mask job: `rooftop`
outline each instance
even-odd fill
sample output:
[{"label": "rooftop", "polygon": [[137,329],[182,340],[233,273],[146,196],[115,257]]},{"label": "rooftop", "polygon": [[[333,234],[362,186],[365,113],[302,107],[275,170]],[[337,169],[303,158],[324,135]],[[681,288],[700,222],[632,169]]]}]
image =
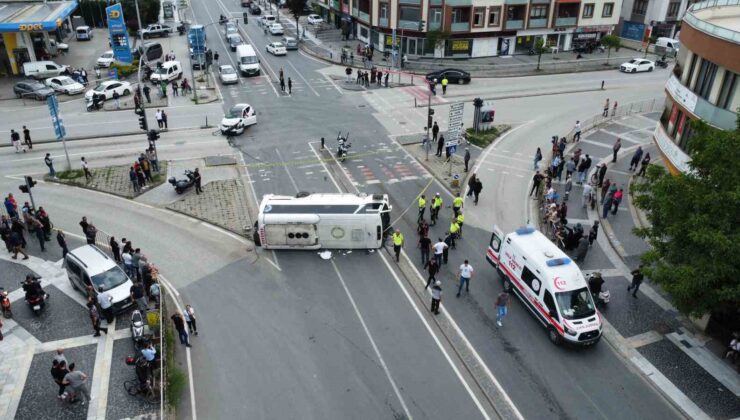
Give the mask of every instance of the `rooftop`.
[{"label": "rooftop", "polygon": [[699,30],[715,37],[724,39],[731,42],[740,43],[740,0],[710,0],[694,4],[688,9],[684,20],[692,26]]},{"label": "rooftop", "polygon": [[14,2],[0,1],[0,32],[15,32],[28,29],[22,29],[19,25],[29,25],[42,26],[32,30],[38,31],[42,30],[47,31],[54,30],[60,22],[76,9],[77,5],[77,1],[46,2],[32,1],[20,1]]}]

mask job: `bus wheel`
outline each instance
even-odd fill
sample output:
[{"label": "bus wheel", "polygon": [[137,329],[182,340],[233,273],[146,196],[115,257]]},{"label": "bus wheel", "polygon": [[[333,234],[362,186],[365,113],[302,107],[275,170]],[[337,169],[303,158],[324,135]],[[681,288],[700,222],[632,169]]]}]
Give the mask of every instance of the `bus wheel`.
[{"label": "bus wheel", "polygon": [[561,338],[557,331],[556,331],[554,327],[549,327],[548,330],[548,336],[550,340],[553,344],[558,345],[560,344]]},{"label": "bus wheel", "polygon": [[253,241],[256,247],[257,246],[261,246],[261,241],[258,232],[254,232],[253,235]]}]

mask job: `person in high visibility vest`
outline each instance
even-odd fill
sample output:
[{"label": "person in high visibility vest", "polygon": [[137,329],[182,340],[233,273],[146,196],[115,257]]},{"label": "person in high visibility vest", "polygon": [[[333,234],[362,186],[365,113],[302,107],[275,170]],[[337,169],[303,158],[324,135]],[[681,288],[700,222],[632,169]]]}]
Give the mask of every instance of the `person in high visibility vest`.
[{"label": "person in high visibility vest", "polygon": [[396,262],[399,262],[400,253],[403,245],[404,243],[404,237],[402,233],[401,234],[400,229],[396,229],[392,236],[393,243],[394,247],[394,251],[396,259]]},{"label": "person in high visibility vest", "polygon": [[457,217],[458,214],[463,206],[463,199],[461,198],[459,192],[453,200],[453,217]]},{"label": "person in high visibility vest", "polygon": [[456,221],[452,221],[450,227],[449,232],[450,230],[451,244],[451,248],[454,249],[456,248],[456,244],[455,240],[459,234],[460,228]]},{"label": "person in high visibility vest", "polygon": [[436,195],[432,201],[431,207],[430,211],[431,215],[432,226],[436,224],[436,220],[437,222],[439,212],[443,203],[443,199],[441,198],[440,193],[436,193]]},{"label": "person in high visibility vest", "polygon": [[462,229],[464,222],[464,216],[462,212],[463,211],[460,211],[456,219],[457,224],[459,227],[458,237],[461,238],[462,238]]},{"label": "person in high visibility vest", "polygon": [[443,78],[441,82],[442,86],[443,95],[446,94],[447,84],[448,86],[448,80],[445,75]]},{"label": "person in high visibility vest", "polygon": [[419,197],[418,202],[418,212],[419,210],[418,216],[417,223],[421,223],[422,219],[423,220],[426,207],[426,202],[425,195],[423,194]]}]

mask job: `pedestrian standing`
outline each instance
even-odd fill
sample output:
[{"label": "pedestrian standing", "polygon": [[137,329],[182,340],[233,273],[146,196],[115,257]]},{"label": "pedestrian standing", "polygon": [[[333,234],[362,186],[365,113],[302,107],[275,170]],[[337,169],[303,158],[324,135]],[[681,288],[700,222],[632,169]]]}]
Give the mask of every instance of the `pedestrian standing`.
[{"label": "pedestrian standing", "polygon": [[593,190],[590,184],[586,184],[583,188],[582,197],[582,207],[585,209],[590,202],[592,198],[591,196],[592,194],[592,190]]},{"label": "pedestrian standing", "polygon": [[162,122],[164,130],[168,130],[168,117],[165,111],[163,109],[161,114],[162,120]]},{"label": "pedestrian standing", "polygon": [[141,270],[140,272],[141,260],[143,255],[141,252],[140,248],[136,248],[132,254],[131,253],[132,259],[132,266],[135,273],[135,276],[137,281],[141,281]]},{"label": "pedestrian standing", "polygon": [[178,84],[176,80],[173,80],[171,84],[172,90],[173,92],[173,96],[178,96]]},{"label": "pedestrian standing", "polygon": [[139,184],[136,172],[133,166],[131,166],[130,169],[129,174],[129,178],[132,184],[133,189],[135,194],[136,193],[140,192],[141,188]]},{"label": "pedestrian standing", "polygon": [[384,84],[386,88],[389,87],[389,71],[386,71],[384,78]]},{"label": "pedestrian standing", "polygon": [[63,397],[66,386],[63,382],[64,378],[69,372],[66,367],[66,362],[55,359],[52,362],[51,374],[55,382],[58,386],[58,391],[57,398],[62,399]]},{"label": "pedestrian standing", "polygon": [[577,121],[574,128],[574,135],[573,139],[575,143],[576,142],[580,141],[581,135],[581,124],[579,120],[577,120]]},{"label": "pedestrian standing", "polygon": [[615,192],[612,205],[612,214],[615,215],[617,214],[618,208],[622,200],[623,196],[623,189],[621,188],[616,192]]},{"label": "pedestrian standing", "polygon": [[285,80],[281,77],[279,81],[280,83],[280,87],[281,91],[285,92]]},{"label": "pedestrian standing", "polygon": [[114,259],[117,264],[121,264],[120,246],[117,240],[112,236],[110,239],[109,243]]},{"label": "pedestrian standing", "polygon": [[163,97],[167,97],[167,82],[166,80],[162,80],[160,83],[161,96]]},{"label": "pedestrian standing", "polygon": [[[215,52],[214,50],[213,59],[217,66],[219,65],[219,54],[216,50]],[[173,55],[174,57],[174,54]]]},{"label": "pedestrian standing", "polygon": [[565,168],[566,172],[566,178],[570,177],[575,171],[577,166],[577,163],[574,157],[571,157],[571,159],[567,161]]},{"label": "pedestrian standing", "polygon": [[196,193],[197,195],[203,192],[201,185],[202,180],[201,175],[198,168],[195,168],[193,175],[194,177]]},{"label": "pedestrian standing", "polygon": [[426,207],[426,201],[425,196],[426,195],[422,194],[421,195],[418,199],[418,212],[417,223],[420,224],[423,220]]},{"label": "pedestrian standing", "polygon": [[173,322],[178,333],[181,343],[187,347],[191,347],[188,334],[185,328],[185,323],[183,318],[180,313],[177,312],[171,316]]},{"label": "pedestrian standing", "polygon": [[599,225],[599,221],[594,221],[594,222],[589,232],[588,238],[589,242],[589,245],[593,245],[593,242],[597,239],[598,235]]},{"label": "pedestrian standing", "polygon": [[608,117],[609,109],[609,99],[607,98],[605,102],[602,114],[603,117]]},{"label": "pedestrian standing", "polygon": [[536,199],[539,195],[542,182],[544,178],[544,176],[537,171],[534,175],[532,180],[533,184],[529,194],[530,197],[531,196],[532,196],[534,192],[534,199]]},{"label": "pedestrian standing", "polygon": [[45,236],[43,230],[43,225],[36,219],[31,218],[31,225],[33,228],[33,232],[36,236],[40,244],[41,251],[45,253]]},{"label": "pedestrian standing", "polygon": [[459,191],[456,196],[453,200],[453,217],[455,217],[456,218],[458,214],[463,207],[463,200],[460,196],[460,195]]},{"label": "pedestrian standing", "polygon": [[611,181],[609,179],[605,179],[601,187],[600,200],[600,204],[603,204],[604,200],[609,189],[611,185]]},{"label": "pedestrian standing", "polygon": [[475,173],[472,173],[470,177],[467,184],[468,186],[468,190],[466,196],[467,197],[471,197],[473,194],[473,188],[477,178]]},{"label": "pedestrian standing", "polygon": [[447,94],[446,93],[447,86],[449,82],[446,76],[443,76],[442,81],[441,80],[443,95]]},{"label": "pedestrian standing", "polygon": [[483,187],[481,182],[480,179],[476,178],[475,183],[473,187],[474,199],[474,204],[476,205],[478,204],[480,192],[481,192]]},{"label": "pedestrian standing", "polygon": [[631,171],[636,170],[642,158],[643,152],[642,146],[638,146],[638,148],[634,153],[631,160],[629,170]]},{"label": "pedestrian standing", "polygon": [[155,152],[153,147],[149,147],[147,150],[146,156],[149,161],[151,165],[151,167],[155,172],[159,173],[159,171],[157,155]]},{"label": "pedestrian standing", "polygon": [[578,182],[580,184],[584,184],[586,179],[587,174],[592,162],[592,161],[588,154],[586,154],[584,159],[582,160],[578,166],[578,177],[579,175]]},{"label": "pedestrian standing", "polygon": [[439,136],[438,140],[437,141],[437,148],[436,155],[437,157],[441,157],[442,155],[442,151],[445,143],[444,136]]},{"label": "pedestrian standing", "polygon": [[30,151],[33,147],[33,145],[30,133],[30,131],[24,124],[23,128],[24,142]]},{"label": "pedestrian standing", "polygon": [[612,113],[612,117],[616,116],[618,106],[618,102],[615,100],[613,104]]},{"label": "pedestrian standing", "polygon": [[470,158],[471,158],[469,147],[466,147],[465,149],[464,160],[465,169],[463,170],[466,172],[468,172]]},{"label": "pedestrian standing", "polygon": [[89,315],[92,322],[92,325],[95,332],[94,337],[100,337],[100,330],[108,334],[108,329],[100,326],[100,316],[96,306],[93,302],[89,301],[87,304],[88,310]]},{"label": "pedestrian standing", "polygon": [[183,313],[185,319],[187,323],[189,334],[193,334],[197,336],[198,334],[196,322],[196,319],[194,315],[194,310],[191,305],[187,304]]},{"label": "pedestrian standing", "polygon": [[147,103],[151,103],[150,93],[150,89],[148,85],[143,87],[143,92],[146,99]]},{"label": "pedestrian standing", "polygon": [[134,278],[132,259],[132,256],[130,251],[126,249],[124,249],[121,255],[122,261],[123,262],[124,270],[129,277]]},{"label": "pedestrian standing", "polygon": [[160,296],[160,286],[156,279],[153,279],[153,281],[150,287],[149,292],[150,297],[151,295],[151,301],[152,299],[155,303],[155,307],[159,308]]},{"label": "pedestrian standing", "polygon": [[474,272],[472,265],[470,265],[468,260],[465,260],[463,264],[459,267],[458,271],[459,281],[459,286],[458,291],[456,297],[460,297],[463,286],[465,286],[466,293],[469,293],[469,283],[471,279]]},{"label": "pedestrian standing", "polygon": [[93,177],[89,169],[89,167],[88,163],[85,158],[86,157],[81,157],[81,166],[83,170],[86,180],[87,181],[89,182]]},{"label": "pedestrian standing", "polygon": [[645,157],[642,160],[640,169],[636,175],[645,177],[647,168],[651,160],[650,154],[646,153]]},{"label": "pedestrian standing", "polygon": [[57,229],[57,235],[56,237],[58,244],[62,250],[62,259],[64,259],[69,251],[67,245],[65,236],[61,229]]},{"label": "pedestrian standing", "polygon": [[82,372],[77,370],[74,362],[69,365],[69,373],[66,374],[63,380],[63,384],[68,386],[73,392],[76,397],[82,396],[84,398],[80,405],[88,404],[92,399],[86,385],[88,376]]},{"label": "pedestrian standing", "polygon": [[88,84],[88,77],[85,68],[81,68],[80,71],[80,75],[85,85]]},{"label": "pedestrian standing", "polygon": [[116,109],[120,109],[120,94],[116,91],[114,90],[112,97],[113,97],[116,108]]},{"label": "pedestrian standing", "polygon": [[608,164],[604,163],[598,166],[598,187],[600,188],[602,187],[606,172],[607,172],[607,165]]},{"label": "pedestrian standing", "polygon": [[511,300],[509,295],[505,289],[497,296],[495,303],[496,311],[496,323],[498,327],[503,327],[503,320],[506,316],[511,305]]},{"label": "pedestrian standing", "polygon": [[555,155],[551,162],[550,171],[551,175],[554,179],[555,175],[556,177],[557,171],[561,161],[559,156]]},{"label": "pedestrian standing", "polygon": [[439,132],[439,127],[436,121],[433,123],[432,130],[432,137],[433,141],[437,141]]},{"label": "pedestrian standing", "polygon": [[112,323],[114,318],[112,305],[113,297],[108,290],[104,290],[97,294],[97,302],[100,307],[108,325]]},{"label": "pedestrian standing", "polygon": [[575,255],[574,259],[578,262],[583,262],[587,255],[589,249],[590,243],[587,236],[581,236],[578,241],[578,244],[575,251]]},{"label": "pedestrian standing", "polygon": [[635,299],[637,297],[636,294],[640,286],[644,279],[644,275],[641,270],[643,265],[640,265],[639,267],[631,272],[632,278],[631,285],[628,286],[627,291],[632,291],[632,295]]},{"label": "pedestrian standing", "polygon": [[288,78],[288,91],[289,95],[292,94],[292,80],[289,76]]},{"label": "pedestrian standing", "polygon": [[53,158],[52,158],[50,153],[46,153],[46,155],[44,161],[47,166],[49,170],[49,176],[52,178],[56,179],[56,175],[55,170],[53,164]]},{"label": "pedestrian standing", "polygon": [[613,163],[617,161],[617,155],[619,151],[621,148],[621,139],[619,138],[617,138],[617,140],[613,146],[613,159],[612,161]]},{"label": "pedestrian standing", "polygon": [[605,198],[603,202],[602,211],[602,218],[606,219],[613,202],[613,194],[609,193],[608,193]]},{"label": "pedestrian standing", "polygon": [[401,234],[400,229],[396,229],[392,236],[393,243],[394,249],[394,253],[396,258],[396,262],[399,262],[400,257],[400,253],[404,243],[404,237],[402,233]]},{"label": "pedestrian standing", "polygon": [[[435,276],[439,271],[440,266],[435,254],[435,258],[429,259],[426,263],[423,268],[428,270],[428,279],[426,284],[425,289],[429,288],[432,283],[436,280]],[[441,261],[441,252],[440,254],[440,263]]]},{"label": "pedestrian standing", "polygon": [[[444,248],[443,252],[443,256],[442,261],[444,265],[448,264],[448,259],[450,247],[451,247],[454,241],[454,235],[448,232],[444,238],[444,242],[447,246]],[[441,264],[440,267],[441,269]]]},{"label": "pedestrian standing", "polygon": [[431,239],[424,233],[420,238],[418,242],[418,246],[420,250],[421,254],[421,261],[422,265],[426,265],[430,258],[430,253],[432,246]]},{"label": "pedestrian standing", "polygon": [[20,134],[15,131],[15,130],[11,129],[11,142],[15,149],[16,153],[22,152],[26,152],[25,148],[22,147],[20,140]]},{"label": "pedestrian standing", "polygon": [[448,244],[439,237],[437,242],[431,247],[434,249],[434,260],[435,260],[439,270],[442,264],[444,254],[448,247]]},{"label": "pedestrian standing", "polygon": [[442,294],[441,281],[435,281],[434,285],[431,291],[432,296],[431,305],[431,312],[438,316],[439,313],[439,307],[441,302]]},{"label": "pedestrian standing", "polygon": [[145,295],[145,291],[142,282],[137,280],[130,288],[130,294],[132,301],[136,302],[139,310],[142,314],[146,314],[148,307]]}]

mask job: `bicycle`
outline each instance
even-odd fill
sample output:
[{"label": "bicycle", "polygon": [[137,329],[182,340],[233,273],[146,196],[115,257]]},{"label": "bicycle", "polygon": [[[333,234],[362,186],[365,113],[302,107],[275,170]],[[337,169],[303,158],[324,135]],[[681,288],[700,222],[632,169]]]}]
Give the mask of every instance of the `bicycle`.
[{"label": "bicycle", "polygon": [[139,381],[138,377],[132,380],[128,380],[124,382],[124,387],[128,394],[133,396],[138,395],[142,396],[145,401],[150,404],[155,404],[160,401],[160,397],[155,393],[154,388],[150,380],[148,380],[143,384]]}]

